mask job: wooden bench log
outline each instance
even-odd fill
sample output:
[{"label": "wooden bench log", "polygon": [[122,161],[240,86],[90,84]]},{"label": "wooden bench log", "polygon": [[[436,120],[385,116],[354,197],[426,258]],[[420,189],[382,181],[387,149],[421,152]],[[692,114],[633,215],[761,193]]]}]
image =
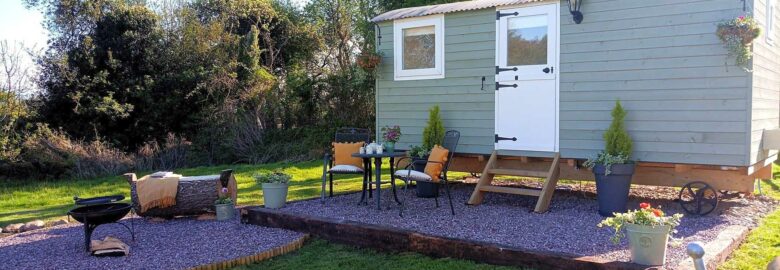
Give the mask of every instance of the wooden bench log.
[{"label": "wooden bench log", "polygon": [[144,217],[167,217],[193,215],[198,215],[215,211],[214,203],[218,198],[218,194],[224,182],[227,186],[231,198],[235,204],[237,197],[237,183],[231,170],[225,170],[219,175],[193,176],[182,177],[179,182],[176,198],[176,205],[164,208],[153,208],[141,213],[136,188],[136,184],[137,178],[135,173],[128,173],[124,175],[130,185],[131,193],[131,200],[135,213]]}]

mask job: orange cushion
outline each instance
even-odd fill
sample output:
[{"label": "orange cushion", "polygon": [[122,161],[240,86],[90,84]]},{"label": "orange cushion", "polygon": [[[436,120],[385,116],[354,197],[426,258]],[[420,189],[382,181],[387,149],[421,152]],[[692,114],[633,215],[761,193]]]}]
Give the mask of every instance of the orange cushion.
[{"label": "orange cushion", "polygon": [[355,153],[359,153],[359,149],[365,144],[361,142],[357,143],[332,143],[334,150],[334,165],[352,165],[363,169],[363,160],[360,158],[350,156]]},{"label": "orange cushion", "polygon": [[434,182],[438,182],[440,179],[440,175],[448,158],[449,150],[438,145],[435,145],[430,154],[428,161],[440,162],[441,163],[427,162],[424,172],[430,176]]}]

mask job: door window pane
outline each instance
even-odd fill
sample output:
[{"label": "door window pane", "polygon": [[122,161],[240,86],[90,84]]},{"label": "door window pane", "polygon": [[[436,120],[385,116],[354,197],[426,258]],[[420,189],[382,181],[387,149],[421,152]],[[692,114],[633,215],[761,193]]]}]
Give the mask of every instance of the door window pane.
[{"label": "door window pane", "polygon": [[423,27],[407,28],[403,30],[403,70],[418,69],[422,69],[435,68],[435,26],[425,26]]},{"label": "door window pane", "polygon": [[531,16],[511,18],[507,19],[507,66],[538,65],[547,65],[547,56],[548,28],[547,15],[537,15]]}]

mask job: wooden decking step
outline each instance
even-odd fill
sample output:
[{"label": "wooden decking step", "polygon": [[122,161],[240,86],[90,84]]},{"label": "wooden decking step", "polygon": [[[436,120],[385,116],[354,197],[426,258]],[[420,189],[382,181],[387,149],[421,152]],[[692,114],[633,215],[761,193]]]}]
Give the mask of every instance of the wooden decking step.
[{"label": "wooden decking step", "polygon": [[[551,199],[557,183],[560,171],[559,168],[560,154],[556,153],[547,171],[498,168],[498,151],[493,151],[473,192],[467,204],[472,205],[478,205],[482,203],[485,192],[502,193],[533,196],[539,197],[536,204],[534,211],[538,213],[547,212]],[[535,177],[544,178],[544,183],[541,190],[522,188],[492,185],[492,181],[496,175],[505,175]]]},{"label": "wooden decking step", "polygon": [[483,186],[478,189],[481,191],[488,192],[503,193],[519,195],[536,196],[541,196],[541,190],[524,188],[515,187],[499,186],[490,186]]},{"label": "wooden decking step", "polygon": [[499,175],[520,176],[535,177],[544,178],[548,177],[548,172],[544,171],[523,170],[517,169],[491,168],[487,170],[489,174]]}]

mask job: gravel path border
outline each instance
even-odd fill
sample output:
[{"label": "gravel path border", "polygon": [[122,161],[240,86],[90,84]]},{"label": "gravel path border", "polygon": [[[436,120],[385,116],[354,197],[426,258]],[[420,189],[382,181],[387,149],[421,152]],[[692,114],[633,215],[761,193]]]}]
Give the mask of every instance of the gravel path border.
[{"label": "gravel path border", "polygon": [[[186,269],[202,265],[234,260],[240,258],[254,255],[293,243],[305,238],[306,234],[280,229],[240,224],[238,216],[232,220],[222,222],[213,220],[201,221],[190,218],[181,218],[160,222],[153,222],[140,218],[132,218],[135,226],[136,241],[132,241],[129,233],[122,225],[108,224],[99,226],[93,235],[93,239],[100,239],[110,235],[118,238],[131,246],[130,255],[125,257],[107,257],[101,258],[90,256],[84,249],[82,224],[74,223],[22,233],[0,239],[0,269]],[[129,222],[130,218],[122,221]]]},{"label": "gravel path border", "polygon": [[[615,246],[608,240],[612,233],[611,229],[595,227],[603,218],[597,214],[597,203],[589,185],[561,185],[554,195],[549,212],[542,214],[531,213],[537,197],[492,193],[486,194],[484,204],[477,206],[464,205],[473,190],[474,185],[454,185],[452,194],[456,215],[451,216],[445,194],[439,199],[441,208],[435,208],[433,199],[416,198],[412,189],[408,194],[403,194],[409,206],[403,218],[398,216],[398,207],[391,201],[392,192],[382,192],[384,210],[378,211],[374,204],[358,205],[360,193],[332,197],[323,204],[318,200],[310,200],[291,203],[279,210],[288,213],[297,213],[318,217],[354,221],[411,230],[431,235],[486,242],[526,249],[571,254],[577,256],[592,256],[608,261],[629,262],[629,254],[626,241]],[[776,208],[778,202],[764,198],[750,198],[729,194],[714,213],[703,217],[685,217],[675,237],[683,237],[683,245],[669,247],[667,255],[667,265],[674,266],[688,258],[685,252],[685,243],[695,241],[710,242],[723,230],[732,225],[738,225],[753,228],[762,217]],[[654,205],[660,205],[668,214],[684,212],[673,199],[676,195],[675,189],[662,187],[633,188],[630,205],[637,205],[641,202],[649,202]]]}]

